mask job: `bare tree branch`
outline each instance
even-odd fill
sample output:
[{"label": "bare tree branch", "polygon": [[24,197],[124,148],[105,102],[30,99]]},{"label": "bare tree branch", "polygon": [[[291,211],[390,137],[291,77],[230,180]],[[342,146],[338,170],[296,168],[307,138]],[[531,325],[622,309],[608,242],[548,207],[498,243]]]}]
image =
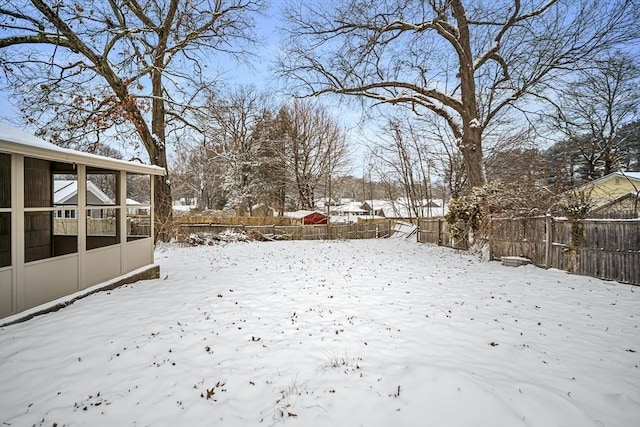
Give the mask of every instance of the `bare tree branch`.
[{"label": "bare tree branch", "polygon": [[[49,134],[54,141],[85,138],[88,133],[98,135],[106,129],[115,128],[130,139],[135,151],[142,144],[151,163],[167,168],[167,136],[181,133],[197,105],[187,106],[183,99],[196,100],[199,93],[212,82],[200,65],[211,51],[228,52],[235,58],[242,58],[253,41],[251,16],[263,7],[263,0],[151,0],[143,2],[136,0],[81,0],[51,4],[41,0],[6,0],[0,10],[0,27],[5,31],[0,38],[0,64],[15,95],[23,98],[22,104],[34,106],[28,111],[24,110],[25,119]],[[171,199],[169,181],[161,177],[156,179],[156,216],[164,227],[171,215]],[[26,49],[28,45],[41,46],[42,50]]]},{"label": "bare tree branch", "polygon": [[372,105],[383,104],[406,105],[438,115],[447,122],[458,139],[458,147],[464,159],[471,187],[484,184],[483,137],[485,130],[506,111],[535,95],[554,79],[588,65],[599,52],[640,40],[634,22],[640,18],[638,10],[627,0],[604,2],[556,0],[537,2],[506,0],[481,4],[463,0],[434,1],[396,0],[381,2],[350,0],[327,5],[313,4],[297,5],[286,10],[287,23],[284,53],[279,59],[279,72],[293,84],[292,89],[302,95],[341,94],[372,100]]}]

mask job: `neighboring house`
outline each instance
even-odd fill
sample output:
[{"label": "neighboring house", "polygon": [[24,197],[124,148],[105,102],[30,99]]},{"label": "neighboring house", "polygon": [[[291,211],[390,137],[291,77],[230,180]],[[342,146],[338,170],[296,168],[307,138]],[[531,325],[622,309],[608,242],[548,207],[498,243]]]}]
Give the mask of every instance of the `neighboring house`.
[{"label": "neighboring house", "polygon": [[587,193],[592,203],[592,208],[591,212],[594,216],[607,214],[610,217],[623,217],[626,210],[628,217],[638,218],[638,212],[637,199],[640,194],[640,172],[615,172],[580,186],[573,190]]},{"label": "neighboring house", "polygon": [[126,201],[128,214],[133,215],[149,215],[149,208],[144,206],[143,204],[133,199],[127,197]]},{"label": "neighboring house", "polygon": [[[337,206],[331,208],[332,217],[331,222],[355,222],[360,218],[368,219],[377,218],[411,218],[416,217],[414,210],[410,208],[410,202],[405,198],[399,198],[395,200],[383,200],[377,199],[360,202],[354,201]],[[417,208],[420,217],[424,217],[443,216],[447,208],[443,206],[442,200],[426,200],[416,201]]]},{"label": "neighboring house", "polygon": [[299,210],[300,211],[288,212],[284,212],[283,216],[291,218],[292,225],[312,225],[327,224],[327,216],[317,211]]},{"label": "neighboring house", "polygon": [[395,218],[402,218],[409,217],[408,211],[402,206],[395,201],[376,199],[372,200],[367,200],[367,202],[371,207],[375,214],[382,217]]},{"label": "neighboring house", "polygon": [[367,202],[350,202],[345,204],[331,208],[331,222],[336,223],[351,223],[358,222],[359,219],[380,219],[384,218],[384,212],[378,208],[374,208]]},{"label": "neighboring house", "polygon": [[391,204],[385,201],[379,200],[367,200],[366,202],[369,206],[373,215],[380,217],[392,217],[395,215],[388,215],[387,212],[392,212]]},{"label": "neighboring house", "polygon": [[[78,184],[77,180],[68,180],[54,180],[54,205],[77,205],[78,201]],[[101,190],[96,184],[91,181],[86,181],[86,201],[87,205],[114,205],[114,200]],[[76,218],[77,209],[61,209],[56,211],[55,217],[60,218]],[[93,210],[90,217],[99,218],[103,211],[101,210]],[[126,199],[128,205],[130,199]]]},{"label": "neighboring house", "polygon": [[[405,198],[399,198],[393,201],[385,200],[367,200],[368,204],[375,215],[390,218],[412,218],[416,216],[413,209],[411,209],[409,200]],[[443,208],[443,201],[439,199],[434,199],[430,200],[424,199],[416,203],[421,217],[431,217],[444,215],[447,207]]]},{"label": "neighboring house", "polygon": [[[78,200],[77,196],[78,184],[77,180],[64,180],[54,180],[54,205],[69,205],[73,206],[77,205]],[[86,186],[86,203],[90,206],[108,206],[115,205],[114,199],[110,197],[92,181],[87,181]],[[134,199],[126,198],[127,213],[131,215],[149,215],[149,208]],[[55,212],[55,218],[76,218],[77,209],[60,209]],[[101,209],[95,209],[87,212],[87,216],[93,218],[105,218],[105,211]]]},{"label": "neighboring house", "polygon": [[332,206],[336,205],[336,203],[334,199],[326,197],[324,197],[319,199],[314,202],[315,206],[318,210],[322,211],[326,210],[327,206]]},{"label": "neighboring house", "polygon": [[589,214],[589,218],[600,218],[623,219],[640,218],[640,195],[638,194],[629,193],[594,209]]},{"label": "neighboring house", "polygon": [[183,197],[178,200],[174,200],[172,208],[174,212],[179,213],[187,213],[197,208],[197,198],[185,198]]},{"label": "neighboring house", "polygon": [[372,215],[371,208],[366,202],[351,201],[347,203],[336,206],[331,207],[330,211],[332,215],[343,216],[357,216]]},{"label": "neighboring house", "polygon": [[359,202],[348,202],[348,203],[339,205],[330,208],[331,218],[331,223],[350,223],[357,222],[359,217],[371,217],[369,205],[364,206]]}]

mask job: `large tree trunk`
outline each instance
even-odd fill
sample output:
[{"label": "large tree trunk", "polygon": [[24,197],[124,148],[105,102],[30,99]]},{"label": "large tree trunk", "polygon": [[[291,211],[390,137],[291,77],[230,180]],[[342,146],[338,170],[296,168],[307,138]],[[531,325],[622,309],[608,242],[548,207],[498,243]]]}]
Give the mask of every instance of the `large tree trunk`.
[{"label": "large tree trunk", "polygon": [[460,150],[462,154],[468,180],[468,191],[475,187],[480,187],[486,184],[483,161],[483,153],[481,141],[482,139],[481,129],[470,127],[465,133],[462,142],[460,145]]},{"label": "large tree trunk", "polygon": [[475,187],[483,186],[486,182],[483,166],[482,133],[483,130],[478,118],[478,113],[475,76],[475,70],[471,45],[471,39],[467,17],[463,4],[460,0],[454,0],[452,3],[453,13],[458,25],[459,33],[458,37],[459,47],[458,55],[460,67],[459,71],[461,90],[461,104],[464,110],[459,112],[462,118],[462,134],[459,148],[462,154],[468,178],[468,193]]},{"label": "large tree trunk", "polygon": [[614,158],[613,140],[613,136],[609,135],[611,136],[606,137],[605,142],[605,146],[603,155],[604,159],[604,170],[602,176],[606,176],[614,171],[614,161],[613,156]]},{"label": "large tree trunk", "polygon": [[[164,103],[161,66],[163,57],[159,54],[156,58],[156,70],[152,72],[151,76],[153,97],[152,102],[152,131],[153,135],[152,148],[149,152],[150,156],[150,160],[152,164],[163,168],[168,172],[166,150],[166,134],[165,130],[166,122],[166,112]],[[169,177],[156,176],[154,184],[155,214],[155,241],[168,241],[171,235],[170,230],[172,226],[172,202],[170,182]]]},{"label": "large tree trunk", "polygon": [[171,189],[168,183],[169,181],[167,177],[163,176],[154,176],[154,196],[155,202],[154,209],[155,219],[154,223],[155,227],[155,241],[168,241],[171,237],[170,231],[172,227],[172,210]]},{"label": "large tree trunk", "polygon": [[[164,117],[158,119],[155,102],[152,111],[152,129],[150,130],[147,124],[144,120],[142,114],[135,101],[131,97],[128,102],[125,103],[127,110],[131,116],[131,121],[134,125],[139,136],[149,155],[149,160],[152,165],[161,167],[168,172],[167,165],[166,149],[164,143]],[[170,235],[169,231],[172,221],[172,207],[171,190],[168,177],[164,176],[154,176],[154,204],[155,226],[154,241],[168,241]],[[128,94],[123,98],[127,99]]]},{"label": "large tree trunk", "polygon": [[300,205],[301,209],[305,210],[309,210],[313,209],[313,191],[310,186],[306,181],[305,177],[299,178],[297,177],[299,195],[300,201]]},{"label": "large tree trunk", "polygon": [[[154,221],[155,230],[154,237],[154,241],[168,241],[171,236],[170,230],[172,225],[172,205],[171,188],[169,184],[170,180],[167,176],[154,176]],[[165,148],[152,141],[152,144],[146,144],[149,154],[151,164],[161,167],[167,170],[167,161]]]}]

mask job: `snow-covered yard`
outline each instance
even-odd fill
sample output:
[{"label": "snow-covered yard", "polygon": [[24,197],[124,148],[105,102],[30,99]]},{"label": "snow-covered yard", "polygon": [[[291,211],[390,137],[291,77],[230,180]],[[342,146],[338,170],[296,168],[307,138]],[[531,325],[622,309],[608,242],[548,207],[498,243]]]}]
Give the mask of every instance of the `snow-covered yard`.
[{"label": "snow-covered yard", "polygon": [[470,255],[399,239],[384,240],[245,243],[189,248],[166,246],[156,250],[163,277],[92,295],[62,310],[0,329],[0,420],[3,426],[249,426],[281,424],[291,426],[588,426],[607,427],[640,425],[640,288],[531,267],[507,268],[496,262],[481,262]]}]

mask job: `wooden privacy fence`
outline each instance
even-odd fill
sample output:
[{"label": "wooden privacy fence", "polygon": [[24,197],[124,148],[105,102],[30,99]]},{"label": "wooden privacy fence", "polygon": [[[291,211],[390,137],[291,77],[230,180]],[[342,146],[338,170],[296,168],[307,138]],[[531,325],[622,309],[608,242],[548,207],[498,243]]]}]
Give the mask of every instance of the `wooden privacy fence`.
[{"label": "wooden privacy fence", "polygon": [[[118,226],[118,224],[115,218],[87,218],[86,223],[86,235],[92,235],[115,236]],[[150,236],[150,218],[147,216],[141,216],[143,217],[127,218],[127,235],[133,235]],[[78,235],[78,220],[74,218],[54,218],[53,225],[54,235]]]},{"label": "wooden privacy fence", "polygon": [[287,226],[273,225],[254,226],[242,225],[206,224],[181,224],[177,227],[178,239],[182,241],[192,233],[221,233],[226,230],[230,229],[240,232],[255,232],[264,235],[280,235],[292,240],[320,240],[343,239],[368,239],[389,237],[392,230],[392,221],[384,221],[386,222],[368,223],[337,224],[321,225]]},{"label": "wooden privacy fence", "polygon": [[492,259],[498,259],[503,256],[523,256],[530,259],[537,266],[548,268],[557,268],[578,274],[626,283],[640,284],[640,220],[610,220],[587,219],[574,221],[549,217],[536,218],[492,219],[488,239]]},{"label": "wooden privacy fence", "polygon": [[254,226],[275,225],[282,226],[291,225],[291,218],[287,217],[257,217],[235,216],[223,217],[217,216],[175,215],[173,218],[174,225],[191,224],[211,224],[231,226]]},{"label": "wooden privacy fence", "polygon": [[465,240],[454,240],[450,233],[450,226],[444,218],[441,217],[437,218],[423,218],[418,221],[418,229],[417,234],[418,242],[423,243],[431,243],[441,246],[445,246],[457,249],[468,249],[468,242]]},{"label": "wooden privacy fence", "polygon": [[[640,220],[587,219],[576,221],[547,217],[525,218],[491,219],[487,239],[491,259],[499,259],[504,256],[521,256],[530,259],[535,265],[545,268],[556,268],[583,275],[609,280],[615,280],[623,283],[640,284]],[[433,243],[445,246],[457,247],[448,234],[448,224],[442,219],[425,219],[420,221],[417,241]]]}]

